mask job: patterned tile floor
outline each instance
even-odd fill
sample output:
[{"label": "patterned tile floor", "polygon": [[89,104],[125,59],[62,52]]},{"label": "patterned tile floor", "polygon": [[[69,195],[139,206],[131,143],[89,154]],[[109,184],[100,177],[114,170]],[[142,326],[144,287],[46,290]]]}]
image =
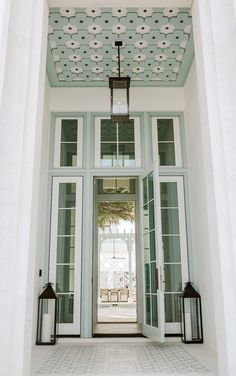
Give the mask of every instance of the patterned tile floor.
[{"label": "patterned tile floor", "polygon": [[86,340],[82,339],[70,340],[72,339],[62,340],[55,346],[38,346],[33,349],[32,376],[69,376],[94,375],[99,376],[143,375],[167,376],[171,375],[182,376],[192,376],[217,375],[216,368],[216,361],[214,356],[209,349],[206,349],[204,345],[185,345],[178,342],[172,342],[168,341],[164,344],[159,344],[144,338],[136,339],[116,339],[112,338],[111,340],[103,339],[92,339]]}]

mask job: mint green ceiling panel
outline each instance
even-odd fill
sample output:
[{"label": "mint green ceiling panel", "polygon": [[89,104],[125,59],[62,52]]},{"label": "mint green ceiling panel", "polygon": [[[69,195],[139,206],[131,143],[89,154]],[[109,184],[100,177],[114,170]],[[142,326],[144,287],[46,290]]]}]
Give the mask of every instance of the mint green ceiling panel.
[{"label": "mint green ceiling panel", "polygon": [[193,59],[192,21],[189,9],[183,8],[71,8],[51,8],[49,14],[48,47],[47,72],[50,84],[55,87],[72,86],[108,86],[108,78],[118,74],[117,63],[117,49],[114,44],[116,40],[122,40],[123,44],[121,51],[121,75],[131,77],[131,86],[183,86]]}]

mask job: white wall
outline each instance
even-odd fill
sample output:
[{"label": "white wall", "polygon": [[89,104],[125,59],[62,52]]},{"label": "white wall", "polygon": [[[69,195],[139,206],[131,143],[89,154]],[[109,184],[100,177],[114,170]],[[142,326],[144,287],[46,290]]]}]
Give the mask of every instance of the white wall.
[{"label": "white wall", "polygon": [[[2,305],[0,313],[0,331],[1,335],[0,348],[0,374],[6,376],[29,376],[32,341],[34,289],[37,228],[39,163],[41,155],[41,137],[42,115],[44,92],[44,82],[46,67],[46,46],[47,38],[46,34],[48,18],[46,1],[19,0],[10,4],[9,12],[6,16],[9,22],[7,29],[8,33],[0,27],[0,32],[5,32],[4,39],[0,34],[0,40],[4,40],[4,47],[2,51],[2,60],[6,63],[0,66],[4,71],[4,80],[1,84],[2,95],[0,99],[0,189],[1,193],[0,202],[1,221],[0,232],[1,243],[0,262],[1,271],[0,276],[0,300]],[[19,70],[16,70],[16,55],[18,63]]]},{"label": "white wall", "polygon": [[236,243],[235,239],[236,227],[236,150],[235,146],[236,132],[235,124],[236,112],[236,86],[235,63],[236,56],[235,33],[235,0],[210,0],[206,1],[194,0],[192,10],[197,77],[198,79],[200,116],[202,121],[201,127],[204,151],[204,165],[206,173],[207,207],[208,214],[210,247],[209,251],[211,255],[212,264],[214,308],[216,327],[216,338],[218,357],[219,375],[228,376],[236,376],[236,358],[235,354],[236,342],[236,301],[235,297],[236,275]]},{"label": "white wall", "polygon": [[[50,123],[50,111],[49,107],[50,89],[47,78],[45,84],[44,104],[42,122],[42,128],[40,136],[41,141],[40,150],[41,157],[39,163],[39,177],[37,189],[38,189],[38,202],[37,225],[36,257],[34,278],[35,282],[34,295],[34,308],[33,319],[32,342],[34,344],[36,340],[37,319],[38,299],[38,295],[42,292],[42,288],[45,282],[48,278],[48,272],[46,267],[49,248],[48,239],[47,215],[49,218],[49,212],[48,201],[50,200],[50,196],[48,193],[48,175],[49,153]],[[39,276],[39,270],[42,269],[42,277]]]},{"label": "white wall", "polygon": [[200,112],[198,100],[198,93],[196,71],[196,67],[194,63],[189,74],[185,87],[185,99],[186,103],[185,116],[185,124],[188,174],[189,203],[190,207],[190,217],[192,240],[192,255],[191,253],[193,275],[190,277],[195,283],[202,297],[203,317],[204,342],[212,348],[216,348],[215,339],[215,325],[213,297],[213,292],[211,267],[209,231],[209,227],[207,208],[208,205],[206,193],[206,186],[207,182],[205,174],[205,161],[203,155],[204,150],[201,131],[201,125]]},{"label": "white wall", "polygon": [[[110,112],[110,91],[108,87],[106,88],[51,88],[50,106],[50,110],[54,112],[72,111],[85,112]],[[151,87],[141,88],[130,88],[130,111],[184,111],[184,88],[155,88]]]}]

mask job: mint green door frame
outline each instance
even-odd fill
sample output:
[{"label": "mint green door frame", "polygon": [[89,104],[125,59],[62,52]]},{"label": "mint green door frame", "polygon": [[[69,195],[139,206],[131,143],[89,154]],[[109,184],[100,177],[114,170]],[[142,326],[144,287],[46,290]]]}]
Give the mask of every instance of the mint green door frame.
[{"label": "mint green door frame", "polygon": [[[99,261],[97,255],[98,257],[98,240],[97,233],[98,229],[97,225],[98,211],[98,203],[101,201],[134,201],[136,210],[135,215],[135,240],[136,262],[136,296],[137,322],[142,324],[143,317],[142,284],[142,270],[140,248],[140,239],[139,235],[140,231],[140,218],[139,211],[140,213],[139,198],[139,177],[132,175],[126,177],[132,178],[136,179],[136,194],[102,194],[100,195],[96,193],[96,180],[105,176],[98,176],[94,177],[94,220],[93,253],[93,319],[93,324],[96,324],[97,320],[97,305],[98,283],[98,265]],[[109,174],[109,178],[121,178],[125,175],[116,175],[110,176]]]}]

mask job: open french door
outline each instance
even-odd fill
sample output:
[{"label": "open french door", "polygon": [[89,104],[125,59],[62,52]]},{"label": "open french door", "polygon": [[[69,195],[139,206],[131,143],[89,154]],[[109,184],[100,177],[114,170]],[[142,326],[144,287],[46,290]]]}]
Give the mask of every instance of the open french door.
[{"label": "open french door", "polygon": [[146,170],[142,177],[141,186],[141,210],[142,242],[141,240],[144,270],[144,313],[143,334],[160,342],[165,342],[165,322],[164,299],[163,265],[162,239],[161,234],[160,194],[159,187],[158,165],[154,162],[149,170]]},{"label": "open french door", "polygon": [[162,227],[162,244],[165,282],[164,287],[165,315],[165,333],[170,335],[173,334],[180,334],[180,315],[178,301],[178,296],[184,287],[185,283],[189,280],[188,271],[187,246],[184,193],[183,178],[182,176],[160,176],[159,180],[160,186],[160,207]]},{"label": "open french door", "polygon": [[82,208],[82,177],[53,177],[52,198],[51,232],[50,249],[50,262],[49,279],[54,285],[55,290],[59,299],[59,315],[58,319],[59,327],[59,334],[80,334],[80,291],[81,269],[81,230]]}]

